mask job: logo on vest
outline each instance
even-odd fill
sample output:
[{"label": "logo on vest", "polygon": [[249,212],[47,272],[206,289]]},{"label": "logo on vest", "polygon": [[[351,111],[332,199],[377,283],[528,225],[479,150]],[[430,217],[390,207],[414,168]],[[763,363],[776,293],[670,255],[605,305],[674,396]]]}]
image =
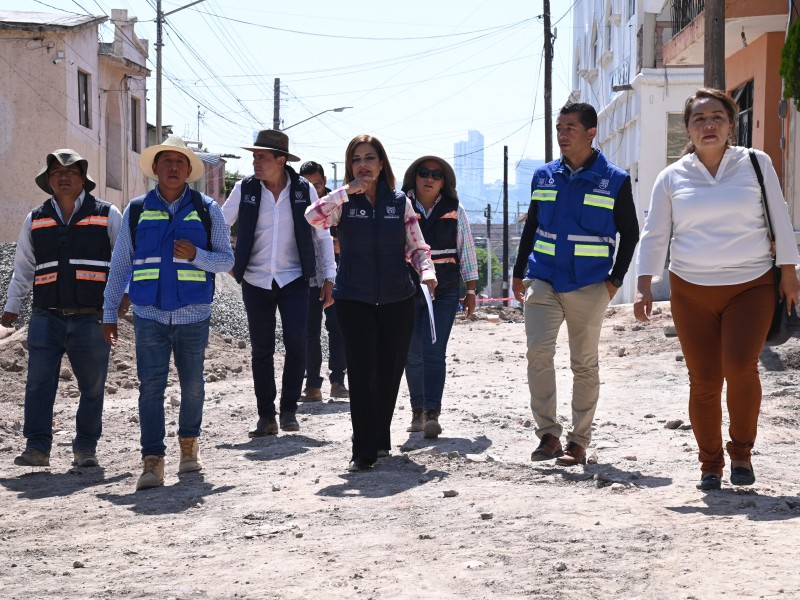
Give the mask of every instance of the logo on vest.
[{"label": "logo on vest", "polygon": [[256,203],[256,199],[254,195],[245,194],[241,201],[246,204],[250,204],[255,205]]},{"label": "logo on vest", "polygon": [[366,211],[363,209],[350,208],[349,211],[348,216],[351,218],[367,218]]},{"label": "logo on vest", "polygon": [[607,188],[609,184],[609,180],[607,179],[602,179],[599,185],[600,185],[600,188],[605,189]]},{"label": "logo on vest", "polygon": [[392,206],[387,206],[386,209],[386,211],[388,215],[395,215],[396,213],[396,207]]},{"label": "logo on vest", "polygon": [[298,190],[294,192],[295,199],[295,203],[299,203],[303,201],[303,196],[302,191]]}]

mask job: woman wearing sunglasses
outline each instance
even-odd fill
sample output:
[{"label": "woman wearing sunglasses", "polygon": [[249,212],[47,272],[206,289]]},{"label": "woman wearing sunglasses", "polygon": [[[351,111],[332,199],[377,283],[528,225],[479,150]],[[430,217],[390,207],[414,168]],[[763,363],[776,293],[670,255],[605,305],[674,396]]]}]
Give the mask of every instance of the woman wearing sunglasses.
[{"label": "woman wearing sunglasses", "polygon": [[306,210],[306,218],[312,226],[319,228],[338,226],[340,260],[333,292],[344,342],[350,388],[350,405],[353,430],[352,456],[348,471],[369,470],[379,456],[388,456],[391,444],[390,427],[413,327],[416,288],[406,265],[408,260],[432,293],[437,283],[435,269],[411,204],[404,194],[395,191],[395,178],[383,146],[377,138],[363,134],[352,139],[346,150],[344,186],[321,198]]},{"label": "woman wearing sunglasses", "polygon": [[455,173],[447,162],[437,156],[424,156],[414,161],[405,173],[402,190],[406,193],[414,208],[426,243],[430,245],[438,282],[432,308],[437,341],[433,344],[426,300],[419,290],[416,296],[415,321],[405,369],[412,410],[412,420],[407,432],[423,432],[425,438],[436,438],[442,431],[439,420],[446,373],[446,348],[459,303],[459,278],[464,280],[466,287],[463,312],[468,319],[475,311],[478,273],[474,242],[465,211],[458,201]]}]

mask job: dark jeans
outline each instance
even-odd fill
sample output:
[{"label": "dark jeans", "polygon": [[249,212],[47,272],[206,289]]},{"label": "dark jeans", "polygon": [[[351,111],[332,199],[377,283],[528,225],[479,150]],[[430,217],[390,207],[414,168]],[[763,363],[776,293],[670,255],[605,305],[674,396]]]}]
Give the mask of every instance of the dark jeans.
[{"label": "dark jeans", "polygon": [[66,353],[70,361],[80,392],[80,397],[76,417],[76,434],[72,444],[74,450],[94,452],[102,431],[102,413],[110,347],[103,338],[100,313],[94,314],[63,315],[53,311],[33,308],[28,329],[28,344],[29,356],[24,408],[24,421],[23,434],[27,441],[26,446],[49,454],[52,446],[52,430],[53,410],[58,384],[62,357]]},{"label": "dark jeans", "polygon": [[358,457],[369,463],[374,463],[379,449],[391,449],[390,427],[405,363],[414,319],[414,296],[402,301],[381,305],[345,300],[337,300],[339,322],[343,333],[350,388],[350,407],[353,430],[353,458]]},{"label": "dark jeans", "polygon": [[164,456],[166,448],[164,442],[165,434],[165,391],[168,384],[170,361],[172,355],[178,374],[181,392],[178,429],[178,437],[198,437],[201,432],[205,393],[204,365],[205,353],[208,343],[210,319],[186,324],[164,324],[154,320],[134,316],[134,330],[136,342],[137,372],[139,380],[139,399],[140,439],[142,456]]},{"label": "dark jeans", "polygon": [[[322,363],[321,331],[323,308],[323,303],[320,299],[320,287],[309,287],[307,342],[307,357],[306,372],[307,386],[313,388],[320,388],[324,378],[320,375]],[[336,314],[336,305],[334,304],[324,310],[326,327],[328,334],[329,358],[328,365],[331,372],[329,378],[330,382],[344,384],[346,364],[343,339]]]},{"label": "dark jeans", "polygon": [[251,343],[254,386],[259,417],[275,417],[275,400],[277,396],[274,363],[276,320],[276,309],[280,312],[285,350],[285,360],[281,386],[280,413],[295,413],[300,396],[306,363],[307,324],[308,310],[308,282],[300,277],[281,288],[274,282],[272,289],[259,288],[242,281],[243,300],[247,314]]},{"label": "dark jeans", "polygon": [[446,376],[446,348],[458,307],[459,299],[458,288],[437,294],[433,302],[433,310],[437,341],[431,344],[431,330],[425,298],[421,294],[416,294],[415,319],[405,370],[412,408],[440,411]]}]

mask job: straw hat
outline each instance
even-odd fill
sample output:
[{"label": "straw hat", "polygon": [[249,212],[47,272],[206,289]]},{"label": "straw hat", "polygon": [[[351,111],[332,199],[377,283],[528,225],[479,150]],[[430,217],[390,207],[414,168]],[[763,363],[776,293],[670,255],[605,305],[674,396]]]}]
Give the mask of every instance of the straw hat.
[{"label": "straw hat", "polygon": [[157,181],[158,178],[153,171],[152,167],[156,156],[159,152],[166,151],[173,151],[185,155],[188,159],[192,170],[186,181],[188,183],[194,182],[201,178],[204,174],[205,167],[203,161],[193,152],[179,136],[175,135],[168,137],[162,144],[145,148],[140,155],[139,160],[139,167],[146,176],[151,179]]},{"label": "straw hat", "polygon": [[38,187],[48,194],[52,195],[53,191],[50,186],[48,180],[48,170],[53,160],[57,160],[62,166],[68,166],[77,163],[84,178],[84,188],[86,192],[90,192],[97,186],[88,174],[88,161],[80,156],[75,150],[69,149],[57,149],[47,155],[45,165],[37,175],[35,181]]}]

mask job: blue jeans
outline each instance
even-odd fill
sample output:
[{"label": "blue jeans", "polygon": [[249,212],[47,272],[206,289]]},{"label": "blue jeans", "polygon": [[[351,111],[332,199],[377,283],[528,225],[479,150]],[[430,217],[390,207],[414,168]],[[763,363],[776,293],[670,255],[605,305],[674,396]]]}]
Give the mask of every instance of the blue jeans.
[{"label": "blue jeans", "polygon": [[281,390],[280,413],[295,413],[300,396],[306,365],[307,324],[308,314],[308,282],[300,277],[282,287],[274,284],[270,290],[251,285],[246,280],[242,281],[243,302],[247,313],[251,344],[253,377],[258,413],[260,417],[275,417],[275,400],[277,395],[274,364],[276,321],[276,309],[280,311],[285,351],[285,358]]},{"label": "blue jeans", "polygon": [[79,406],[76,414],[76,435],[72,442],[73,450],[94,452],[102,431],[102,413],[110,347],[103,338],[100,312],[93,314],[65,315],[49,310],[34,308],[29,322],[28,337],[29,362],[25,396],[23,434],[27,441],[26,446],[49,454],[52,446],[52,430],[53,410],[58,384],[62,358],[65,352],[69,358],[80,392]]},{"label": "blue jeans", "polygon": [[165,431],[164,403],[170,364],[170,354],[174,355],[174,361],[178,373],[181,390],[178,437],[198,437],[201,432],[204,398],[204,366],[205,352],[208,342],[210,319],[188,324],[174,325],[160,323],[154,320],[134,316],[134,327],[136,343],[137,373],[139,380],[139,410],[142,456],[164,456],[166,447],[164,443]]},{"label": "blue jeans", "polygon": [[431,344],[431,332],[426,301],[421,294],[416,294],[414,327],[408,353],[405,370],[412,408],[440,411],[446,376],[446,348],[459,304],[458,288],[441,293],[437,293],[433,302],[433,309],[437,340],[436,344]]},{"label": "blue jeans", "polygon": [[[321,332],[323,304],[319,297],[321,288],[315,287],[309,287],[307,339],[307,355],[306,372],[307,386],[313,388],[320,388],[323,381],[321,374],[322,361]],[[330,382],[344,384],[345,380],[346,359],[344,353],[344,345],[336,314],[336,303],[324,309],[325,317],[325,323],[328,334],[329,360],[328,365],[331,372],[329,378]]]}]

